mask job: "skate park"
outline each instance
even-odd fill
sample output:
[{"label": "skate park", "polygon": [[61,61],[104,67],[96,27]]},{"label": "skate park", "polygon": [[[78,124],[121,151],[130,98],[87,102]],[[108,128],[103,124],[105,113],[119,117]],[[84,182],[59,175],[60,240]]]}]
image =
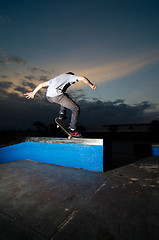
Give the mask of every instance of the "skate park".
[{"label": "skate park", "polygon": [[[151,145],[151,154],[134,160],[130,153],[133,147],[129,144],[112,146],[110,142],[103,139],[88,139],[74,140],[51,138],[32,137],[22,140],[14,141],[10,144],[2,145],[0,149],[0,162],[1,174],[0,183],[1,187],[0,194],[0,211],[1,209],[0,235],[1,239],[43,239],[102,239],[158,239],[159,235],[159,224],[158,220],[159,210],[158,204],[159,200],[158,187],[159,189],[159,162],[158,145]],[[117,149],[116,154],[120,155],[125,162],[121,165],[112,166],[113,147]]]}]

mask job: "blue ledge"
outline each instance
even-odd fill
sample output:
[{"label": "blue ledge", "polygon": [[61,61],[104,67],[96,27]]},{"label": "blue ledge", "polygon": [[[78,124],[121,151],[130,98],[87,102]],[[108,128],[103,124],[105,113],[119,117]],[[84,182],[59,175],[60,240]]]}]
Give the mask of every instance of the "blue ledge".
[{"label": "blue ledge", "polygon": [[40,162],[58,165],[62,166],[88,170],[102,172],[110,168],[111,166],[111,144],[108,142],[106,142],[102,139],[73,139],[73,140],[53,138],[28,138],[23,142],[7,146],[0,148],[0,163],[4,163],[21,160],[26,160],[26,159]]},{"label": "blue ledge", "polygon": [[159,144],[156,144],[152,145],[152,155],[155,156],[159,156]]}]

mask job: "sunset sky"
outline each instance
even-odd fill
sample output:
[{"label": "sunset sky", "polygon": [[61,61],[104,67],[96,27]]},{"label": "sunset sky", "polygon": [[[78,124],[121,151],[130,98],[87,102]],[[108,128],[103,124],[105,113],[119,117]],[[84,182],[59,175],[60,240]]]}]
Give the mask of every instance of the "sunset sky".
[{"label": "sunset sky", "polygon": [[29,1],[7,0],[0,3],[0,104],[1,120],[0,129],[20,128],[30,128],[35,121],[41,121],[47,124],[54,122],[54,119],[58,114],[59,107],[46,101],[45,94],[46,88],[39,92],[33,100],[26,100],[23,95],[26,91],[32,91],[39,83],[50,79],[62,73],[70,71],[74,72],[80,76],[84,75],[96,85],[98,90],[94,91],[83,83],[78,83],[69,89],[71,95],[81,108],[79,123],[86,126],[91,122],[91,126],[99,127],[104,124],[135,123],[145,123],[154,120],[159,120],[159,2],[154,0],[136,0],[132,1],[126,0],[89,0],[81,1],[47,0]]}]

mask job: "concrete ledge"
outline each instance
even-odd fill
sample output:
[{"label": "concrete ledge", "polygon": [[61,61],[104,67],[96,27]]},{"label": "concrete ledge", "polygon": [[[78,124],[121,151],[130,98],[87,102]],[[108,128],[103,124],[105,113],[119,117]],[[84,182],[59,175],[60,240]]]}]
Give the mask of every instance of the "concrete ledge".
[{"label": "concrete ledge", "polygon": [[76,144],[93,145],[102,145],[103,143],[103,139],[92,139],[80,138],[75,139],[61,138],[56,138],[40,137],[29,137],[24,140],[27,142],[36,142],[53,143],[70,144]]},{"label": "concrete ledge", "polygon": [[31,138],[26,138],[23,142],[0,148],[0,163],[4,163],[8,162],[28,159],[30,160],[52,164],[69,167],[94,171],[103,172],[111,167],[111,143],[107,142],[102,139],[76,139],[70,140],[62,138],[38,138],[33,137]]}]

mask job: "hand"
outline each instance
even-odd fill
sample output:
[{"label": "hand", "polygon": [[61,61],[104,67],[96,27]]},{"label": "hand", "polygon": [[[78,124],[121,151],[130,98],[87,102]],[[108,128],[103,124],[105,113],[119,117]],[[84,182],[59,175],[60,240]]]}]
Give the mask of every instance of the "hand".
[{"label": "hand", "polygon": [[93,84],[92,86],[91,84],[91,88],[94,90],[96,90],[96,85]]},{"label": "hand", "polygon": [[31,98],[32,100],[34,97],[34,93],[32,92],[28,92],[24,94],[28,100],[29,99]]}]

